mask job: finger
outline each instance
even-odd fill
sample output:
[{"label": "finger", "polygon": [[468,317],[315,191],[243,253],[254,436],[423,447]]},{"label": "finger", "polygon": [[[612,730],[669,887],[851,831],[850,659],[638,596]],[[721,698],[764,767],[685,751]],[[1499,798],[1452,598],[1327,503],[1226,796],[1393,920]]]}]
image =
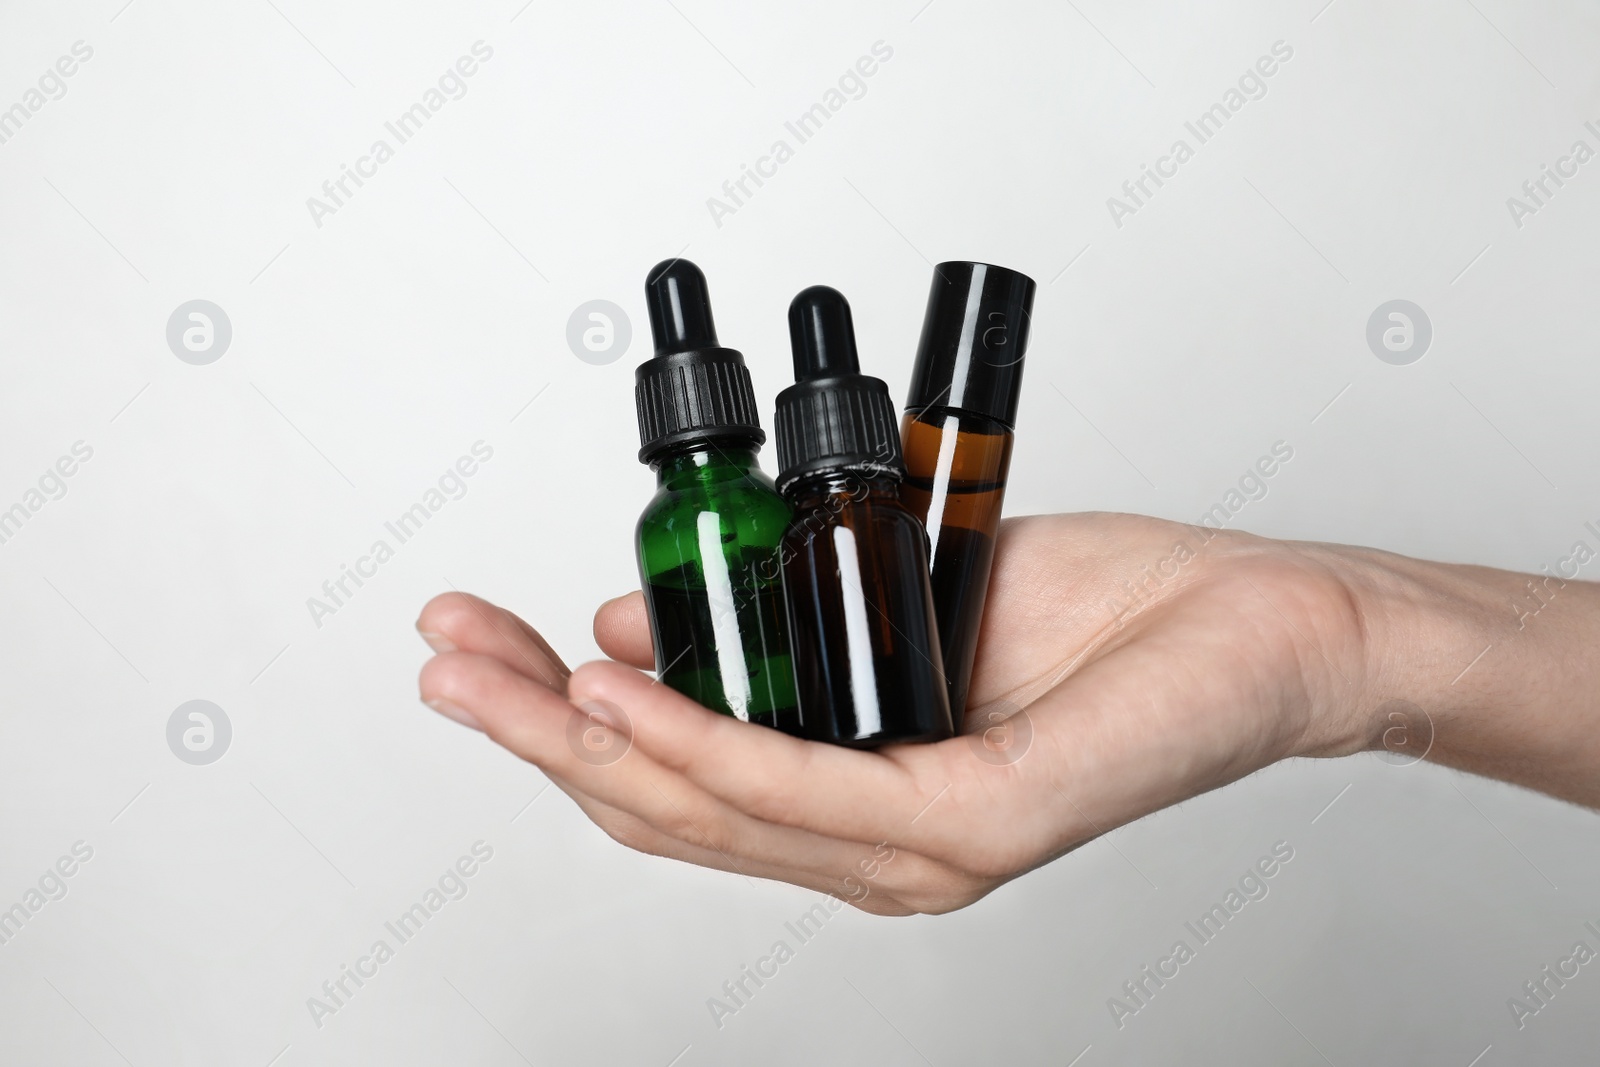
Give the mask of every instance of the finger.
[{"label": "finger", "polygon": [[[600,754],[582,744],[583,731],[594,728],[579,712],[563,697],[492,658],[457,652],[437,656],[422,669],[422,697],[443,713],[480,728],[506,748],[582,792],[631,815],[668,837],[722,854],[730,870],[755,862],[784,873],[777,876],[798,884],[830,884],[844,878],[872,853],[878,842],[840,840],[758,820],[716,798],[637,750],[638,721],[633,722],[633,740],[622,729],[620,743],[633,746]],[[909,856],[896,873],[902,877],[933,882],[950,877],[923,858]],[[676,698],[710,718],[716,715],[673,693]],[[745,726],[761,733],[768,728]]]},{"label": "finger", "polygon": [[562,692],[570,672],[560,658],[539,633],[514,614],[473,595],[452,591],[435,597],[423,609],[415,626],[424,639],[436,652],[462,651],[493,657],[518,672]]},{"label": "finger", "polygon": [[[596,826],[618,843],[645,854],[685,862],[751,879],[756,878],[780,881],[829,894],[872,914],[903,916],[920,910],[901,901],[872,877],[884,868],[876,858],[859,861],[854,873],[837,876],[823,875],[731,856],[704,846],[684,842],[659,831],[637,816],[600,801],[558,778],[550,779],[567,794]],[[893,862],[898,855],[889,848],[886,862]],[[900,859],[910,854],[898,853]]]},{"label": "finger", "polygon": [[633,718],[635,745],[660,764],[680,774],[737,809],[763,821],[803,829],[822,836],[866,842],[889,841],[924,852],[907,833],[917,815],[950,779],[938,777],[939,745],[899,747],[893,759],[881,752],[866,752],[802,741],[771,729],[760,729],[710,712],[672,690],[620,666],[602,661],[581,665],[568,682],[574,701],[599,700],[621,707]]},{"label": "finger", "polygon": [[597,644],[606,655],[618,661],[643,670],[654,669],[655,663],[651,633],[642,593],[635,591],[603,603],[596,612],[594,623],[594,634]]},{"label": "finger", "polygon": [[[1073,741],[1099,744],[1103,734],[1118,734],[1117,706],[1080,708],[1064,697],[1056,721],[1046,724],[1068,739],[1048,744],[1038,715],[1029,722],[1030,748],[1013,760],[992,761],[980,754],[983,738],[959,737],[937,744],[892,746],[872,753],[807,742],[711,714],[678,695],[614,664],[599,662],[580,665],[568,683],[574,700],[603,700],[627,709],[634,721],[635,747],[720,800],[758,820],[798,829],[823,837],[890,844],[916,854],[945,872],[992,885],[1029,869],[1099,832],[1087,815],[1054,782],[1071,780]],[[1138,759],[1118,749],[1118,759]]]},{"label": "finger", "polygon": [[981,877],[885,842],[870,847],[848,842],[851,846],[818,865],[797,866],[794,861],[804,852],[782,841],[782,862],[775,863],[711,847],[698,841],[686,841],[658,829],[639,816],[601,801],[556,778],[552,779],[602,831],[617,842],[635,850],[744,876],[780,881],[832,895],[872,914],[893,915],[945,913],[966,906],[985,896],[1006,879]]}]

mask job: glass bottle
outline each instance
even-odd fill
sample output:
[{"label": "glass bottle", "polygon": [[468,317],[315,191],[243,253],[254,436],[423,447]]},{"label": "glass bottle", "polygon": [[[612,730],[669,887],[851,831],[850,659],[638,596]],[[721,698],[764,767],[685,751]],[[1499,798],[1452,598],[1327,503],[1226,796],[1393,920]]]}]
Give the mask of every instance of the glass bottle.
[{"label": "glass bottle", "polygon": [[641,517],[638,528],[640,568],[661,681],[708,707],[728,712],[741,719],[775,725],[794,716],[795,693],[776,552],[790,512],[757,462],[754,447],[703,443],[664,453],[657,465],[658,490]]},{"label": "glass bottle", "polygon": [[1015,270],[974,262],[944,262],[936,267],[901,431],[907,472],[901,498],[924,524],[929,537],[932,584],[953,722],[961,730],[984,609],[1010,462],[1035,283]]},{"label": "glass bottle", "polygon": [[953,734],[931,590],[926,535],[920,522],[898,499],[904,469],[892,402],[883,381],[860,374],[849,305],[838,291],[817,285],[800,293],[791,305],[789,317],[797,383],[779,394],[775,424],[780,468],[778,488],[795,511],[782,541],[781,559],[801,725],[805,738],[856,747],[943,740]]},{"label": "glass bottle", "polygon": [[777,552],[790,512],[755,457],[765,435],[759,426],[749,375],[739,352],[718,346],[703,273],[681,258],[661,263],[651,274],[646,287],[656,354],[638,369],[636,393],[641,434],[640,458],[657,472],[658,490],[641,515],[636,534],[641,580],[652,633],[658,676],[664,683],[708,707],[750,722],[793,727],[795,696]]}]

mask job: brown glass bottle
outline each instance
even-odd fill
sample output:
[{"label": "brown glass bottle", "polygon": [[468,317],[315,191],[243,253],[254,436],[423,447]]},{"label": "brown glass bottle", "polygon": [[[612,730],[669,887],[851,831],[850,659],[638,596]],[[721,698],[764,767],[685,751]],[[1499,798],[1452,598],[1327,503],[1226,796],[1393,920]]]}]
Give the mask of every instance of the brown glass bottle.
[{"label": "brown glass bottle", "polygon": [[907,476],[899,495],[914,515],[922,516],[928,539],[933,594],[953,718],[958,720],[955,708],[965,709],[968,685],[982,619],[1010,460],[1013,434],[1004,424],[981,415],[936,408],[904,415],[902,430]]},{"label": "brown glass bottle", "polygon": [[861,747],[904,742],[938,741],[952,736],[922,526],[900,501],[894,475],[838,471],[807,478],[786,493],[796,515],[781,543],[782,574],[789,607],[789,630],[803,734],[808,739]]},{"label": "brown glass bottle", "polygon": [[789,319],[797,382],[778,396],[775,429],[779,462],[778,490],[794,511],[779,547],[801,733],[809,739],[856,747],[943,740],[953,734],[929,574],[926,535],[920,522],[901,502],[898,491],[905,472],[893,405],[883,381],[860,374],[849,307],[839,292],[820,286],[802,291],[791,305]]},{"label": "brown glass bottle", "polygon": [[907,476],[900,496],[928,530],[932,585],[952,717],[956,730],[961,729],[986,599],[1008,471],[1035,285],[1027,276],[1005,268],[974,262],[945,262],[936,267],[902,428]]}]

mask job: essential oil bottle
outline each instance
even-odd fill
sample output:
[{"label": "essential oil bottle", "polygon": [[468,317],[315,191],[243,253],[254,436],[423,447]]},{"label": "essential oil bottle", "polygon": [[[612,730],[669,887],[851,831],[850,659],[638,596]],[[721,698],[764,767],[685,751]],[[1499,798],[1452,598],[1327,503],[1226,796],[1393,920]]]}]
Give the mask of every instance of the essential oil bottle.
[{"label": "essential oil bottle", "polygon": [[782,541],[782,581],[785,589],[802,737],[865,749],[891,743],[942,740],[953,734],[930,583],[926,536],[919,520],[902,504],[897,493],[905,472],[892,402],[883,381],[860,374],[850,307],[835,289],[819,286],[802,291],[788,309],[796,382],[778,395],[775,428],[780,470],[777,486],[795,512]]},{"label": "essential oil bottle", "polygon": [[658,264],[647,278],[646,297],[656,354],[636,371],[636,400],[641,442],[639,460],[656,470],[659,488],[638,521],[637,540],[643,591],[650,619],[658,676],[664,683],[709,708],[749,721],[792,729],[796,703],[777,551],[791,512],[757,462],[757,452],[763,441],[750,376],[740,352],[719,346],[704,276],[694,264],[677,258]]},{"label": "essential oil bottle", "polygon": [[985,602],[1012,448],[1013,436],[1036,284],[1017,271],[976,262],[945,262],[936,266],[901,431],[907,472],[901,498],[924,524],[929,538],[932,584],[951,713],[958,731],[961,727]]}]

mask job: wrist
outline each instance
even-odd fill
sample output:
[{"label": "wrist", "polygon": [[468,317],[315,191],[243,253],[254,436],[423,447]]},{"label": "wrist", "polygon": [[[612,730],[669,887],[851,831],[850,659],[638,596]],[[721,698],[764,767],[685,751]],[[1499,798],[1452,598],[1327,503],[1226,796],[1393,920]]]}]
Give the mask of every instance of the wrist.
[{"label": "wrist", "polygon": [[1368,636],[1363,706],[1367,747],[1513,781],[1587,803],[1600,803],[1600,665],[1600,585],[1551,576],[1521,574],[1481,567],[1430,563],[1368,550],[1350,550],[1349,584],[1360,602]]}]

